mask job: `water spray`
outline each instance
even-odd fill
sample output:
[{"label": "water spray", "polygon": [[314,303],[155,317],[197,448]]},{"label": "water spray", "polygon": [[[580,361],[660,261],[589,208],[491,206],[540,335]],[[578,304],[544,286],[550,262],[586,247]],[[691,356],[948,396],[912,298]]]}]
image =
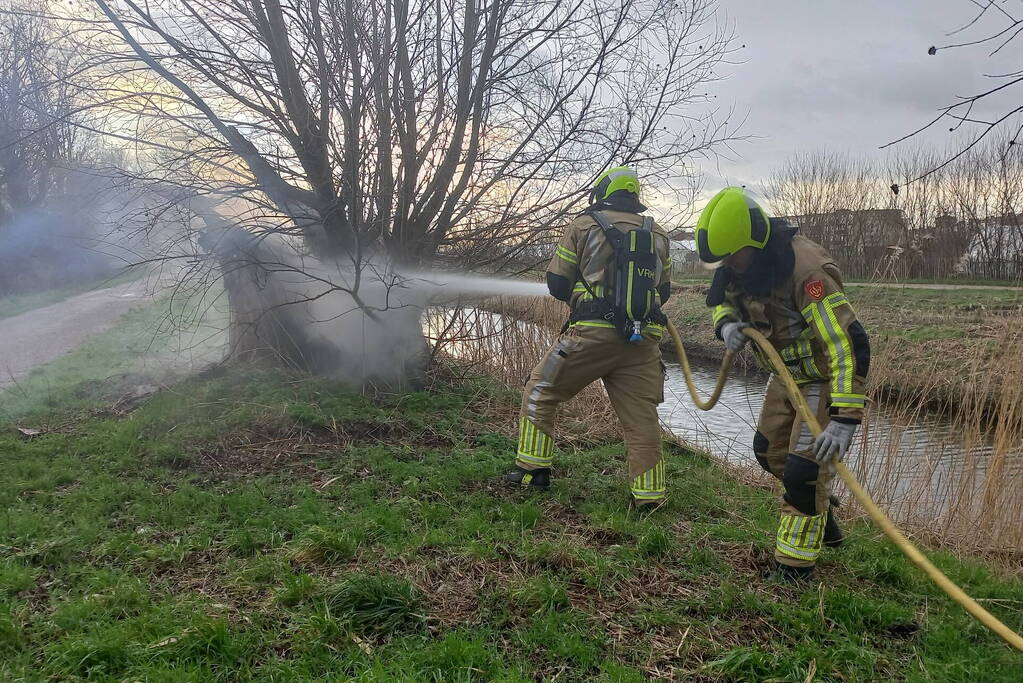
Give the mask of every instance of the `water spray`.
[{"label": "water spray", "polygon": [[468,296],[476,298],[484,298],[492,296],[548,296],[548,291],[545,283],[520,280],[457,274],[443,271],[420,271],[407,274],[407,279],[404,285],[426,296],[430,303],[437,304]]}]

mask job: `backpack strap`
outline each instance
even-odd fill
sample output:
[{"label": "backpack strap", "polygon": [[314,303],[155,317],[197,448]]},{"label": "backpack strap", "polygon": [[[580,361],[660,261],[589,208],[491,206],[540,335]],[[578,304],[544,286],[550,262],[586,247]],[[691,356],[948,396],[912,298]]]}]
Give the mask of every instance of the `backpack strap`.
[{"label": "backpack strap", "polygon": [[[607,219],[600,210],[589,213],[594,220],[614,247],[616,242],[620,240],[622,233],[611,223]],[[644,217],[644,225],[645,225],[648,217]]]},{"label": "backpack strap", "polygon": [[[585,212],[594,220],[604,233],[614,249],[615,242],[612,233],[617,233],[619,237],[623,234],[615,228],[599,210],[594,210]],[[593,289],[582,274],[581,268],[577,268],[578,277],[592,300],[596,301],[598,298]],[[605,296],[600,298],[606,298],[606,292]]]}]

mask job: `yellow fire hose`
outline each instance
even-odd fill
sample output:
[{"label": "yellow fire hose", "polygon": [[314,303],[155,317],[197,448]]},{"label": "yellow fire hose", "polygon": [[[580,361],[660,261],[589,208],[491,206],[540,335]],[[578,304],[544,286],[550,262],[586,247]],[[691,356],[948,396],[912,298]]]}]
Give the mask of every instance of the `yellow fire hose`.
[{"label": "yellow fire hose", "polygon": [[[922,554],[901,532],[875,503],[844,464],[836,461],[834,467],[856,499],[873,520],[901,551],[947,594],[975,618],[1018,650],[1023,651],[1023,638],[1008,627],[980,605],[949,579]],[[790,398],[816,437],[822,429],[780,356],[764,335],[754,328],[748,327],[742,331],[752,339],[769,359],[786,388]],[[681,364],[689,392],[696,406],[702,410],[709,410],[717,403],[727,379],[735,354],[730,351],[725,354],[715,388],[710,398],[702,400],[694,383],[685,350],[675,325],[669,319],[667,326]]]}]

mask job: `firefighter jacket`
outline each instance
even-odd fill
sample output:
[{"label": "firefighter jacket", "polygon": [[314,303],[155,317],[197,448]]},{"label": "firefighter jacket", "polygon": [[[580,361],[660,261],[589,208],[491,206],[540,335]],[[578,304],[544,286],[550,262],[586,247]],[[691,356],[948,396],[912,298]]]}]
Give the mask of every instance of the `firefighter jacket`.
[{"label": "firefighter jacket", "polygon": [[[574,309],[580,301],[590,301],[593,297],[587,287],[598,297],[603,297],[612,292],[614,271],[613,259],[614,250],[600,227],[589,213],[583,213],[574,218],[564,232],[547,269],[547,283],[552,295],[568,304]],[[657,271],[653,279],[661,304],[665,303],[670,295],[671,258],[667,233],[654,221],[651,228],[657,253]],[[642,226],[645,217],[636,213],[614,210],[601,210],[602,215],[613,225],[624,231]],[[611,324],[599,321],[585,321],[583,325],[615,327]]]},{"label": "firefighter jacket", "polygon": [[[723,302],[712,309],[713,321],[719,336],[721,326],[728,321],[752,323],[769,339],[784,360],[788,369],[799,384],[826,381],[830,384],[830,415],[844,422],[857,423],[861,420],[865,403],[865,384],[870,358],[869,340],[845,294],[840,271],[828,252],[821,246],[804,236],[797,234],[791,240],[794,264],[788,276],[781,279],[766,296],[753,297],[731,282],[726,288]],[[755,349],[758,362],[765,370],[772,371],[769,360]]]}]

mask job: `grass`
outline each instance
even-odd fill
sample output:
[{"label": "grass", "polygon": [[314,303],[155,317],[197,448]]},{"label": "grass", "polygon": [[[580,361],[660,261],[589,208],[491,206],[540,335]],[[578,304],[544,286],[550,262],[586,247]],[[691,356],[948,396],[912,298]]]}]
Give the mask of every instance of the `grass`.
[{"label": "grass", "polygon": [[[899,280],[876,279],[871,281],[896,287],[905,284],[918,284],[959,285],[986,287],[1011,287],[1018,288],[1023,287],[1023,283],[1017,280],[980,279],[961,278],[910,278]],[[703,271],[698,273],[691,273],[682,272],[672,276],[672,281],[679,284],[706,284],[710,282],[712,271]],[[847,279],[847,284],[854,285],[863,284],[862,280],[857,279],[853,280]]]},{"label": "grass", "polygon": [[[108,330],[91,338],[73,351],[31,371],[28,376],[0,393],[0,420],[29,422],[64,419],[70,414],[96,409],[117,398],[133,400],[130,394],[139,383],[153,383],[155,368],[163,368],[156,376],[174,375],[171,369],[192,355],[200,356],[221,343],[227,316],[209,302],[217,300],[217,291],[211,290],[204,298],[167,298],[134,308],[124,315]],[[146,374],[139,374],[145,365],[151,366]]]},{"label": "grass", "polygon": [[[489,380],[437,374],[430,392],[363,398],[334,383],[265,372],[194,379],[172,386],[130,411],[91,412],[34,439],[21,439],[6,425],[0,435],[0,675],[3,680],[541,680],[639,681],[651,677],[709,681],[813,680],[1016,681],[1019,657],[957,608],[868,526],[852,525],[847,548],[824,553],[820,583],[801,588],[764,583],[776,510],[773,493],[739,484],[709,458],[668,444],[671,501],[650,518],[628,513],[620,444],[605,442],[559,452],[555,483],[548,495],[526,495],[500,487],[494,479],[510,465],[516,396]],[[1023,628],[1023,581],[939,551],[932,559],[1015,629]]]},{"label": "grass", "polygon": [[965,312],[971,312],[1002,308],[1006,306],[1018,306],[1023,304],[1023,288],[1012,290],[988,289],[938,289],[886,287],[880,288],[859,284],[850,284],[849,289],[870,306],[889,306],[896,309],[908,309],[926,312],[954,309],[961,309]]},{"label": "grass", "polygon": [[910,278],[902,280],[894,281],[891,284],[940,284],[959,285],[980,286],[1003,287],[1021,287],[1023,284],[1018,280],[1008,280],[973,278]]},{"label": "grass", "polygon": [[32,310],[46,306],[89,291],[107,288],[135,281],[146,275],[145,269],[136,267],[130,267],[113,276],[109,276],[76,285],[55,288],[43,291],[8,296],[0,298],[0,319],[14,316]]}]

